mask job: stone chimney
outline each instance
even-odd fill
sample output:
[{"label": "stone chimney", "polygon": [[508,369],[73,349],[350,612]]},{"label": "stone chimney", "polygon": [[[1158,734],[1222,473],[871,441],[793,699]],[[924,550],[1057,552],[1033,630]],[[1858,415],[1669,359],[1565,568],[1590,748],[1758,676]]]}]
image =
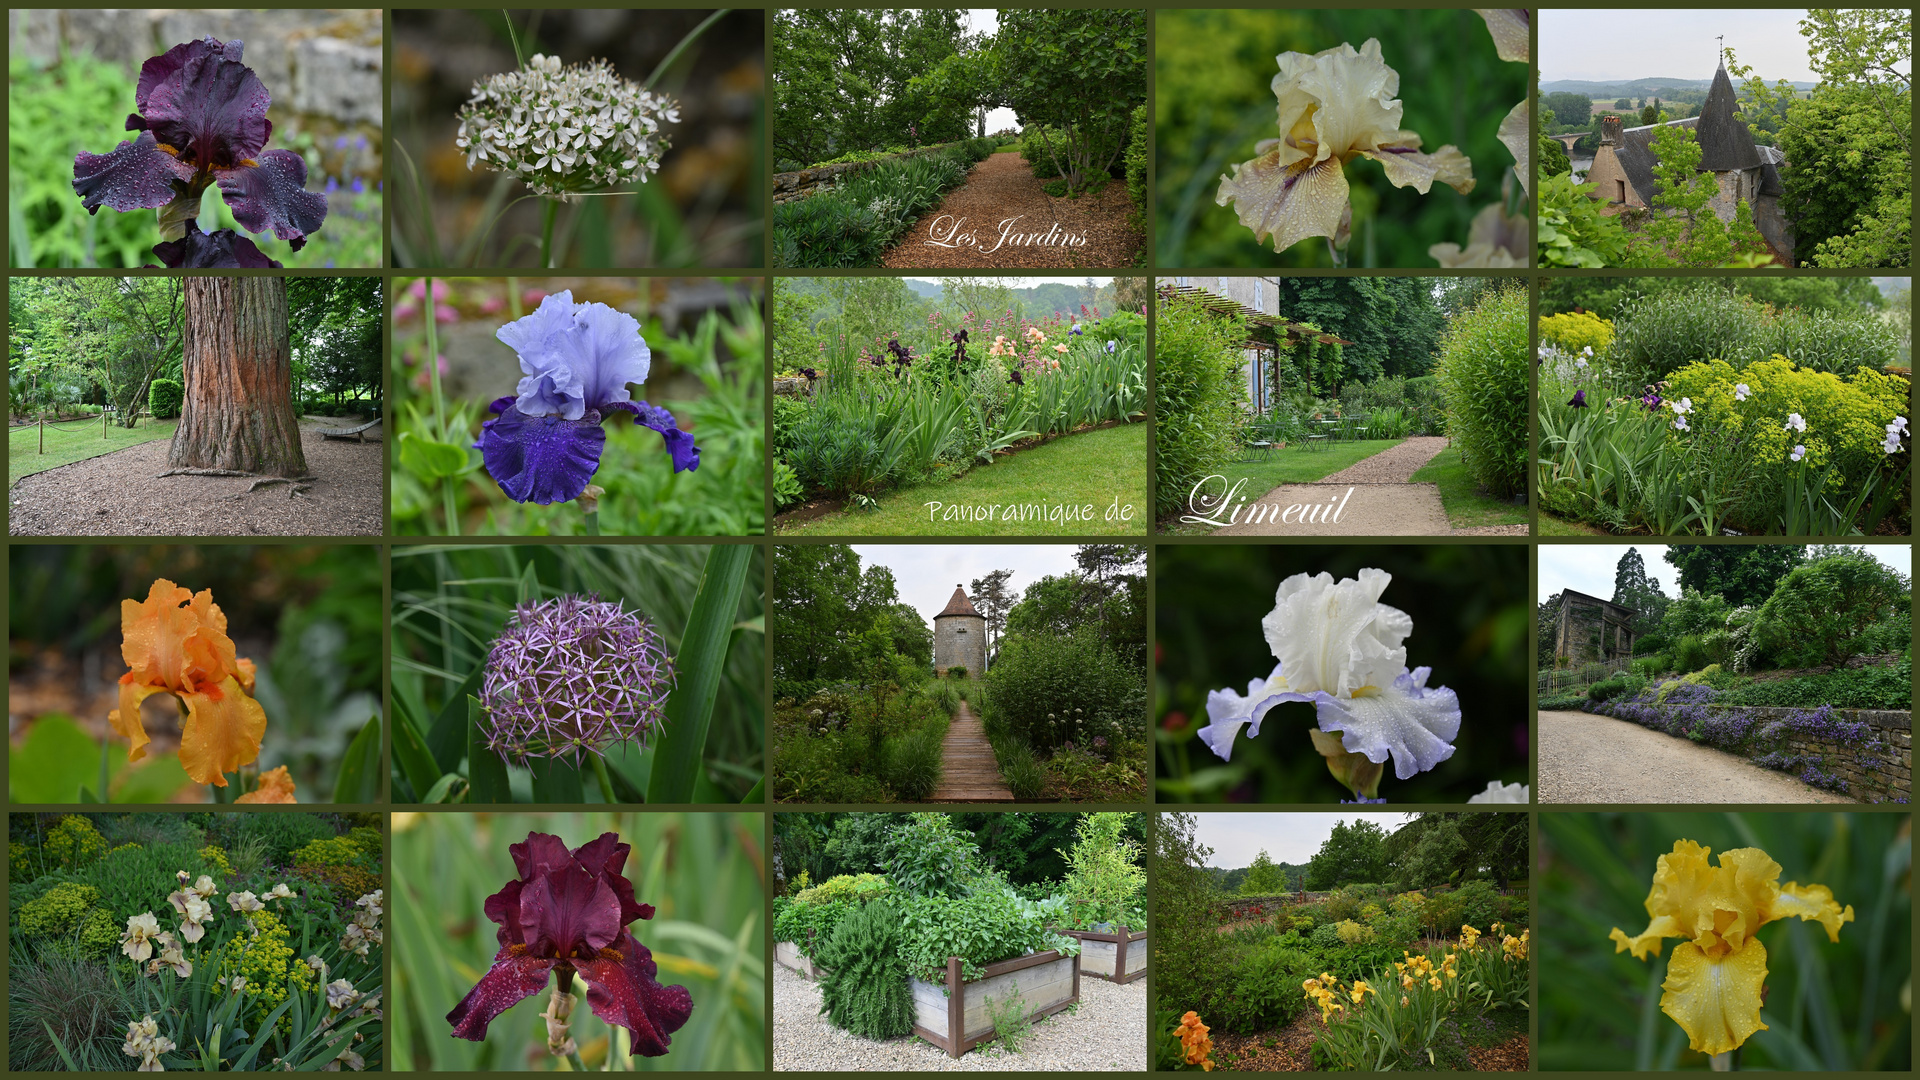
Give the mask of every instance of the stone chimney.
[{"label": "stone chimney", "polygon": [[1617,146],[1620,144],[1621,121],[1617,115],[1604,115],[1601,121],[1601,145]]}]

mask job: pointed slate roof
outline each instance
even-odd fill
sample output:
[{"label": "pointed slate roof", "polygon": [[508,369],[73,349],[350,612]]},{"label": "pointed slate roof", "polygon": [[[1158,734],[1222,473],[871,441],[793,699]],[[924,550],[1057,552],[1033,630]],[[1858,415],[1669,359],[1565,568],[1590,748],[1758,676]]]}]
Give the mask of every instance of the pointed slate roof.
[{"label": "pointed slate roof", "polygon": [[1747,125],[1736,118],[1737,98],[1723,63],[1717,70],[1695,129],[1697,139],[1702,149],[1702,156],[1699,168],[1704,171],[1721,172],[1759,168],[1762,162]]},{"label": "pointed slate roof", "polygon": [[935,616],[936,619],[944,617],[959,616],[983,617],[974,607],[966,595],[963,586],[956,585],[956,590],[945,609]]}]

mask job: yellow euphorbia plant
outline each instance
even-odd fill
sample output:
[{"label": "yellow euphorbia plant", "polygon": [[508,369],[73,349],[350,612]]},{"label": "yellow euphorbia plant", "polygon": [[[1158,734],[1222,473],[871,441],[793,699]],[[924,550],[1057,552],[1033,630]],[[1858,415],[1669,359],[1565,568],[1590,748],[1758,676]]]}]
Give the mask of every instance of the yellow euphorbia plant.
[{"label": "yellow euphorbia plant", "polygon": [[1674,949],[1663,988],[1662,1009],[1688,1033],[1692,1050],[1718,1055],[1737,1049],[1756,1031],[1768,1028],[1759,1018],[1768,952],[1755,935],[1767,922],[1793,917],[1820,922],[1836,944],[1841,924],[1854,920],[1853,907],[1841,908],[1825,885],[1777,884],[1783,868],[1757,847],[1722,851],[1716,867],[1708,865],[1709,848],[1685,839],[1676,841],[1672,852],[1661,856],[1645,906],[1651,920],[1646,930],[1631,937],[1617,927],[1610,933],[1617,952],[1630,950],[1637,960],[1659,955],[1664,937],[1687,939]]},{"label": "yellow euphorbia plant", "polygon": [[[178,750],[183,767],[195,782],[226,788],[225,775],[257,760],[266,725],[265,711],[252,696],[255,668],[250,660],[237,657],[225,616],[207,589],[195,594],[167,579],[155,580],[145,601],[125,600],[122,605],[123,658],[131,670],[119,679],[119,706],[108,717],[115,731],[130,740],[129,762],[144,759],[149,738],[142,722],[141,703],[152,694],[169,693],[187,709]],[[283,766],[267,776],[247,801],[293,801],[292,782]]]}]

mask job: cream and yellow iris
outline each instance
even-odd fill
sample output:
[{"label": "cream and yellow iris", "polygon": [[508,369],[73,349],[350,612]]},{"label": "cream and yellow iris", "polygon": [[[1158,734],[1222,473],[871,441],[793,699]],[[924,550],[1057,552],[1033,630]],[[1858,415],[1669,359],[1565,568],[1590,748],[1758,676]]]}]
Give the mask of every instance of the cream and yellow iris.
[{"label": "cream and yellow iris", "polygon": [[1467,194],[1474,186],[1470,160],[1454,146],[1444,146],[1431,155],[1420,153],[1421,136],[1400,126],[1404,107],[1396,98],[1400,75],[1384,63],[1378,39],[1368,39],[1358,52],[1348,43],[1312,55],[1287,51],[1276,58],[1280,70],[1270,84],[1277,98],[1277,126],[1283,137],[1259,142],[1254,160],[1234,164],[1232,176],[1222,176],[1216,204],[1233,204],[1240,221],[1262,239],[1270,235],[1277,252],[1309,237],[1335,238],[1349,212],[1349,188],[1342,167],[1357,156],[1378,161],[1395,187],[1412,187],[1425,195],[1436,180]]},{"label": "cream and yellow iris", "polygon": [[1662,1009],[1688,1033],[1692,1049],[1709,1054],[1728,1053],[1765,1025],[1760,1018],[1762,989],[1767,973],[1767,952],[1755,933],[1768,922],[1793,917],[1819,922],[1836,943],[1841,925],[1854,919],[1853,907],[1841,908],[1825,885],[1777,884],[1783,868],[1757,847],[1721,852],[1717,865],[1708,865],[1709,848],[1685,839],[1676,841],[1672,852],[1661,856],[1645,906],[1651,920],[1644,932],[1630,936],[1616,926],[1609,935],[1619,951],[1630,951],[1637,960],[1659,955],[1664,937],[1687,939],[1675,947],[1663,986]]}]

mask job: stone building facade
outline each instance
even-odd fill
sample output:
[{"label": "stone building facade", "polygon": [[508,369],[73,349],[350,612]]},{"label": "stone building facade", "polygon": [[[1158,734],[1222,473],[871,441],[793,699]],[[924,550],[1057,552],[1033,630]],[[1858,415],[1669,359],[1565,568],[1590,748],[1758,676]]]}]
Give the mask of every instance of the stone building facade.
[{"label": "stone building facade", "polygon": [[1618,117],[1603,117],[1600,144],[1585,181],[1596,185],[1591,197],[1604,202],[1603,214],[1648,208],[1660,189],[1655,172],[1659,160],[1653,149],[1653,138],[1662,125],[1691,130],[1703,153],[1697,170],[1711,174],[1719,189],[1707,205],[1723,221],[1733,221],[1740,201],[1748,204],[1759,232],[1775,256],[1792,266],[1794,233],[1778,202],[1784,191],[1780,172],[1788,164],[1779,149],[1755,144],[1748,124],[1737,116],[1738,99],[1724,66],[1717,70],[1699,115],[1665,124],[1622,128]]},{"label": "stone building facade", "polygon": [[943,677],[949,668],[965,666],[971,678],[982,678],[987,668],[987,639],[985,619],[970,602],[962,586],[958,586],[946,607],[934,619],[934,665],[936,673]]},{"label": "stone building facade", "polygon": [[[1254,276],[1180,276],[1160,279],[1182,287],[1201,288],[1264,314],[1279,316],[1278,289],[1273,282]],[[1270,368],[1272,354],[1250,348],[1242,350],[1246,365],[1238,375],[1247,386],[1248,406],[1257,412],[1264,411],[1270,404]]]},{"label": "stone building facade", "polygon": [[1628,659],[1632,656],[1635,639],[1632,623],[1637,613],[1631,608],[1572,590],[1564,590],[1559,597],[1559,605],[1554,632],[1554,656],[1557,662],[1572,665]]}]

